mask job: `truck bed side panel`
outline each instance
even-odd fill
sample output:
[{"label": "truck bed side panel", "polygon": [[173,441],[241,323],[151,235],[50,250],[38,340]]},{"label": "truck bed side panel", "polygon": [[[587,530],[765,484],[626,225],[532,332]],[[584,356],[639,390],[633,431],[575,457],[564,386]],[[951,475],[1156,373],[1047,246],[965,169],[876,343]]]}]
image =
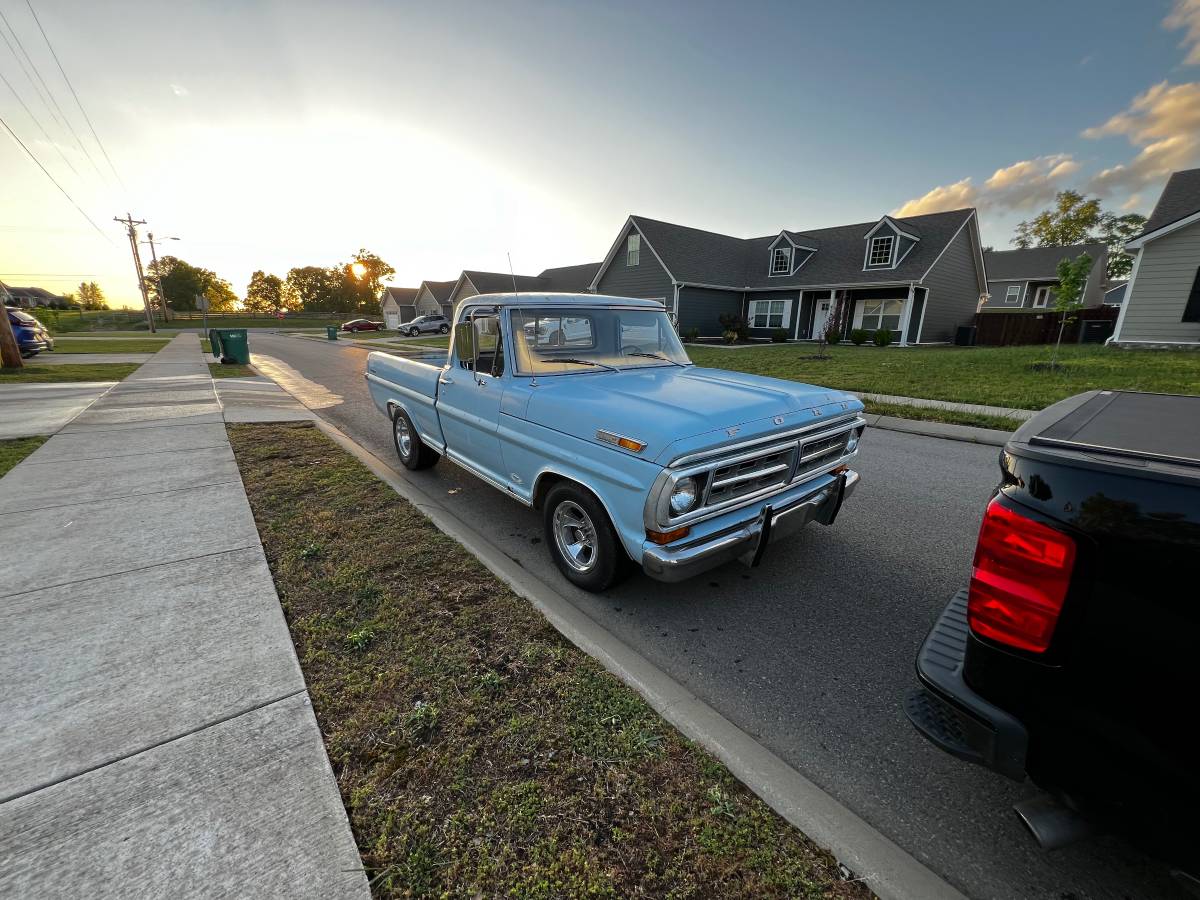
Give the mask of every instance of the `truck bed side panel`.
[{"label": "truck bed side panel", "polygon": [[443,367],[421,359],[410,359],[379,352],[373,352],[368,355],[366,376],[370,393],[376,406],[390,416],[389,403],[400,406],[410,416],[421,438],[441,452],[445,442],[435,406],[439,378]]}]

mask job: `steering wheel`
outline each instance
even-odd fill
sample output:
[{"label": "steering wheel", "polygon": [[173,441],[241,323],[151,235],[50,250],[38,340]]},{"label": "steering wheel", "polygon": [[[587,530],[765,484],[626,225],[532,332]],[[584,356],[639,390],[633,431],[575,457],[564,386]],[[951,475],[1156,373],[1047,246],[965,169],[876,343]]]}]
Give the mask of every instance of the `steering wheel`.
[{"label": "steering wheel", "polygon": [[639,353],[645,353],[652,352],[641,346],[630,344],[621,346],[621,353],[627,355],[631,355]]}]

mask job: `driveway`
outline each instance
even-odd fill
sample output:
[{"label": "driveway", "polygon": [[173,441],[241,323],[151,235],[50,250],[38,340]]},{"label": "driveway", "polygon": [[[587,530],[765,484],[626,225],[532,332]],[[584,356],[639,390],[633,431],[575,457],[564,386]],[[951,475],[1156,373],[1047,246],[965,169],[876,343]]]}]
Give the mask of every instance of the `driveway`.
[{"label": "driveway", "polygon": [[117,382],[76,382],[60,383],[0,384],[0,439],[52,434],[69,422],[113,386]]},{"label": "driveway", "polygon": [[[445,503],[521,564],[926,864],[969,895],[994,898],[1107,898],[1183,896],[1163,868],[1116,839],[1101,838],[1049,854],[1038,849],[1010,809],[1013,803],[1037,792],[939,752],[917,735],[900,710],[903,696],[915,683],[913,656],[936,615],[967,578],[981,513],[997,478],[996,448],[872,429],[867,435],[859,463],[863,484],[832,529],[813,526],[792,540],[772,547],[760,568],[748,570],[735,563],[683,584],[665,586],[639,575],[599,597],[577,591],[556,572],[542,543],[540,516],[445,461],[427,472],[400,474],[445,495]],[[258,334],[251,338],[252,362],[321,415],[388,462],[395,460],[388,424],[369,399],[363,377],[367,349]]]}]

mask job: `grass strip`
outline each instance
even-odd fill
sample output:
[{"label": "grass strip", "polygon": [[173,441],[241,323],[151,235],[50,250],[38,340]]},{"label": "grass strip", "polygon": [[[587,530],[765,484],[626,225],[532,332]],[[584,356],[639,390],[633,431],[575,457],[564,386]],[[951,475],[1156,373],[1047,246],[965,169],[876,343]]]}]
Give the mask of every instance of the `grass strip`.
[{"label": "grass strip", "polygon": [[354,459],[310,425],[233,425],[229,433],[352,828],[376,896],[669,897],[866,897],[864,885],[842,879],[833,860],[741,786],[722,765],[667,725],[639,696],[560,636],[531,606]]},{"label": "grass strip", "polygon": [[43,365],[27,364],[21,368],[0,368],[0,384],[28,383],[120,381],[139,368],[140,364],[134,363],[106,363],[84,364]]},{"label": "grass strip", "polygon": [[45,436],[26,437],[0,440],[0,478],[44,443],[49,438]]},{"label": "grass strip", "polygon": [[1067,397],[1092,389],[1118,389],[1193,394],[1200,393],[1200,354],[1189,352],[1119,350],[1100,346],[1063,346],[1058,354],[1063,367],[1054,371],[1041,371],[1033,367],[1050,359],[1051,346],[885,348],[842,346],[829,347],[827,359],[816,359],[816,345],[803,344],[734,350],[722,350],[690,344],[685,349],[696,364],[804,382],[838,389],[1038,410]]},{"label": "grass strip", "polygon": [[165,346],[170,341],[151,339],[105,339],[60,337],[55,339],[55,347],[54,352],[68,354],[83,353],[153,353]]},{"label": "grass strip", "polygon": [[917,420],[985,428],[1013,432],[1023,423],[1015,419],[998,416],[915,406],[904,404],[882,403],[869,400],[863,400],[867,413]]},{"label": "grass strip", "polygon": [[248,365],[234,363],[228,364],[217,362],[209,363],[210,374],[214,378],[243,378],[256,377],[259,373]]}]

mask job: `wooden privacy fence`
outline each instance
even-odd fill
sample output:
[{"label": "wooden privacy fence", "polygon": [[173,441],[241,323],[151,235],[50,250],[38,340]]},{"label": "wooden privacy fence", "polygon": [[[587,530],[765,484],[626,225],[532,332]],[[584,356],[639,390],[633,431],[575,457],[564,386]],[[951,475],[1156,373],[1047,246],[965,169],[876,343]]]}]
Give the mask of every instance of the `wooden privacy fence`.
[{"label": "wooden privacy fence", "polygon": [[[1051,309],[985,309],[976,314],[976,344],[990,346],[1054,343],[1058,337],[1060,314]],[[1068,316],[1069,321],[1063,332],[1063,343],[1101,343],[1112,333],[1121,308],[1113,306],[1100,306],[1081,310]]]}]

